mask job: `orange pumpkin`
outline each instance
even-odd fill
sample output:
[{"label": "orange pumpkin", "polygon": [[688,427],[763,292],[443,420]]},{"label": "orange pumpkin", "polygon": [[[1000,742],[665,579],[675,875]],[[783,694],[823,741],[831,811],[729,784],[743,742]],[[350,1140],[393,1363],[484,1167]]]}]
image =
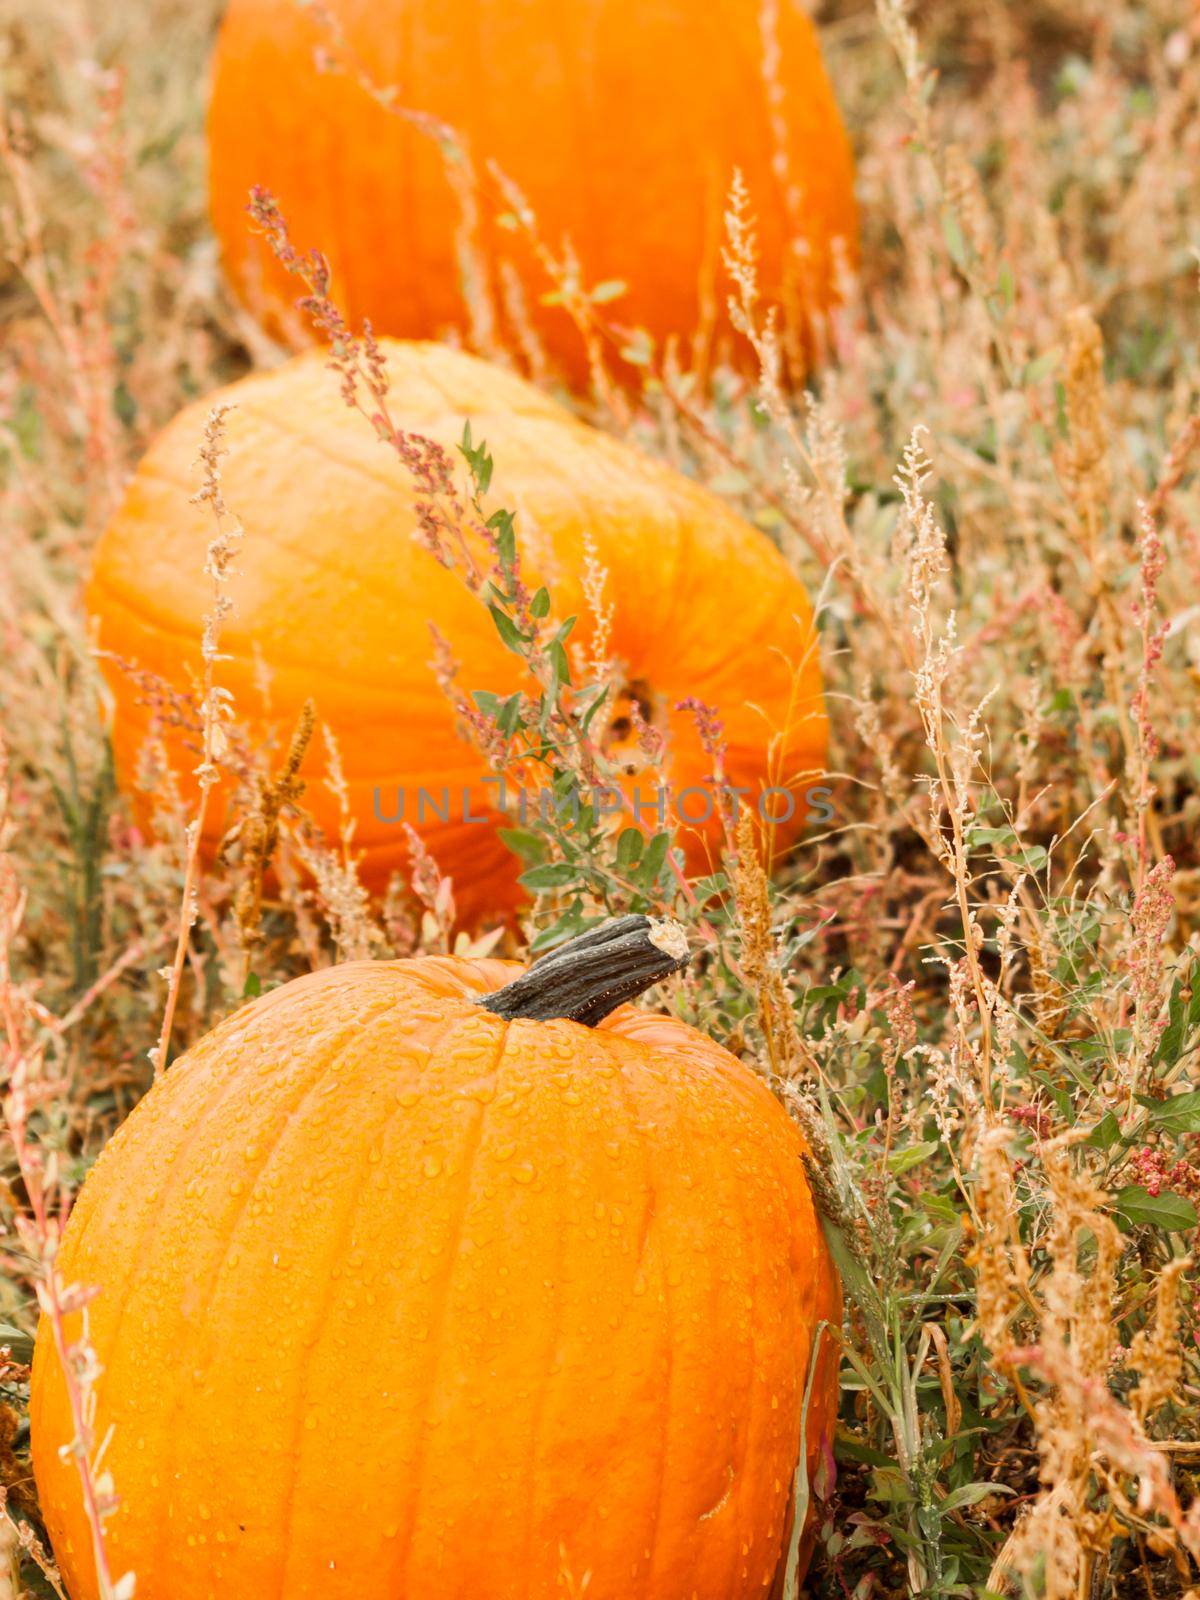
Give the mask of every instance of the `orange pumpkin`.
[{"label": "orange pumpkin", "polygon": [[[460,659],[460,688],[507,693],[530,685],[522,662],[504,647],[483,604],[414,540],[416,491],[395,455],[343,401],[322,356],[314,354],[226,389],[228,457],[223,462],[225,499],[247,530],[230,592],[237,608],[222,628],[219,679],[233,694],[238,714],[261,737],[272,726],[285,738],[309,695],[338,740],[368,886],[379,890],[407,858],[403,819],[416,825],[443,870],[453,877],[460,911],[469,923],[518,903],[515,860],[496,834],[498,790],[482,756],[457,733],[453,712],[432,671],[431,620]],[[807,812],[802,793],[755,800],[765,785],[801,790],[822,764],[827,733],[810,608],[802,586],[771,542],[699,486],[580,422],[522,380],[443,346],[387,345],[394,420],[453,449],[469,418],[475,440],[487,440],[497,465],[488,505],[515,509],[525,570],[549,583],[557,617],[579,616],[574,638],[585,648],[595,635],[583,581],[588,536],[607,577],[604,601],[614,606],[610,648],[671,740],[670,777],[676,789],[699,787],[682,809],[697,822],[692,858],[699,866],[719,831],[707,756],[684,696],[717,707],[725,722],[727,780],[766,812],[793,815],[781,834],[795,835]],[[212,514],[189,500],[198,483],[195,460],[212,396],[178,416],[148,453],[98,548],[86,600],[103,649],[186,690],[200,670],[199,641],[211,594],[202,573]],[[103,661],[116,706],[113,736],[118,772],[131,787],[152,716],[137,680],[110,660]],[[332,837],[339,826],[338,804],[322,782],[312,782],[304,802]],[[654,828],[661,781],[656,774],[620,784],[626,800],[641,789],[643,824]],[[173,769],[187,777],[198,763],[194,749],[168,727]],[[210,848],[228,825],[215,804],[208,819]]]},{"label": "orange pumpkin", "polygon": [[[379,86],[396,86],[397,105],[432,116],[462,133],[478,173],[494,160],[532,205],[542,239],[556,255],[569,238],[588,288],[617,280],[626,292],[603,311],[623,326],[699,339],[699,357],[728,336],[723,217],[734,169],[741,170],[752,199],[764,294],[783,303],[799,327],[835,297],[837,244],[852,262],[857,232],[851,153],[811,24],[798,0],[471,0],[328,0],[350,50],[342,72],[320,71],[316,57],[331,35],[292,0],[231,0],[218,41],[209,121],[212,217],[233,282],[250,305],[294,304],[297,291],[249,230],[245,207],[253,184],[275,192],[299,245],[320,247],[332,264],[336,297],[354,322],[368,316],[379,332],[423,338],[469,327],[462,287],[465,271],[511,349],[519,349],[524,320],[575,380],[587,375],[581,342],[563,309],[541,303],[553,286],[523,232],[504,226],[512,207],[485,188],[470,262],[464,263],[463,213],[438,140],[380,105],[357,80],[361,69]],[[502,260],[515,268],[525,307],[515,315],[502,285]],[[451,158],[450,173],[460,185],[465,170]]]},{"label": "orange pumpkin", "polygon": [[[765,1594],[783,1548],[815,1327],[840,1318],[840,1293],[805,1178],[801,1136],[762,1082],[717,1044],[677,1019],[617,1005],[686,961],[681,929],[631,916],[603,926],[524,970],[508,962],[438,958],[343,965],[295,980],[238,1011],[183,1057],[123,1124],[83,1186],[57,1259],[65,1280],[96,1286],[88,1333],[101,1368],[94,1428],[121,1501],[106,1531],[112,1572],[133,1571],[145,1600],[392,1600],[552,1600],[586,1591],[589,1600],[745,1600]],[[98,1594],[74,1461],[69,1405],[47,1326],[35,1349],[31,1409],[35,1473],[48,1530],[73,1600]],[[836,1396],[832,1340],[825,1339],[808,1412],[808,1459],[829,1436]]]}]

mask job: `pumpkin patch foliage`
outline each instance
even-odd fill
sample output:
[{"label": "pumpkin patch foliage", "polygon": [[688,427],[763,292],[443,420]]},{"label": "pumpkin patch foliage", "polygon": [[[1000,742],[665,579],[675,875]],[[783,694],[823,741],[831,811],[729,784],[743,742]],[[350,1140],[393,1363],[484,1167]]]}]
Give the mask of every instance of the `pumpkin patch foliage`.
[{"label": "pumpkin patch foliage", "polygon": [[227,0],[11,0],[2,23],[0,556],[0,1594],[43,1600],[801,1600],[1193,1600],[1200,1591],[1200,718],[1200,31],[1185,3],[609,0]]}]

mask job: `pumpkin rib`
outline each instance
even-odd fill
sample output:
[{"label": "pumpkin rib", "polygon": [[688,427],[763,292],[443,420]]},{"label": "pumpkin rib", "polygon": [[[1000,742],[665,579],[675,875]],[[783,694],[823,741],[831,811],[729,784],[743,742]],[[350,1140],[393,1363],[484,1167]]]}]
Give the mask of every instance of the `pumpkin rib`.
[{"label": "pumpkin rib", "polygon": [[[800,1203],[806,1208],[810,1243],[807,1274],[792,1273],[804,1326],[808,1329],[808,1341],[803,1362],[797,1362],[798,1395],[801,1412],[801,1435],[807,1450],[810,1487],[814,1467],[819,1464],[819,1451],[823,1441],[831,1449],[837,1414],[837,1375],[840,1364],[836,1336],[842,1313],[842,1288],[808,1179],[801,1162],[801,1182],[797,1186]],[[785,1550],[794,1515],[794,1493],[790,1490],[780,1547]],[[818,1367],[815,1372],[807,1420],[803,1416],[804,1396],[814,1352]],[[823,1320],[831,1324],[816,1347],[817,1324]],[[807,1537],[810,1551],[817,1531],[810,1521]],[[787,1158],[781,1150],[775,1158],[781,1167]],[[801,1570],[807,1566],[808,1556],[802,1557]]]},{"label": "pumpkin rib", "polygon": [[[789,1262],[789,1277],[797,1303],[798,1320],[808,1333],[803,1352],[795,1351],[795,1372],[797,1415],[797,1435],[800,1447],[806,1451],[806,1462],[810,1483],[816,1455],[812,1442],[814,1417],[810,1414],[806,1428],[803,1411],[809,1368],[813,1358],[816,1323],[821,1320],[817,1292],[822,1279],[821,1267],[828,1264],[821,1219],[818,1214],[801,1165],[802,1182],[794,1182],[798,1174],[786,1170],[785,1163],[789,1158],[777,1148],[772,1155],[782,1191],[786,1191],[790,1179],[801,1205],[807,1204],[807,1237],[811,1242],[804,1271],[797,1271],[795,1262]],[[794,1482],[788,1486],[780,1535],[780,1555],[784,1552],[793,1516]],[[825,1396],[820,1382],[814,1382],[809,1413],[816,1407],[823,1417]],[[818,1359],[826,1359],[828,1347],[817,1351]]]},{"label": "pumpkin rib", "polygon": [[[279,1600],[288,1600],[287,1582],[290,1558],[294,1545],[291,1535],[302,1457],[302,1421],[309,1399],[307,1387],[316,1345],[316,1340],[309,1340],[297,1375],[296,1390],[296,1408],[290,1452],[293,1464],[285,1497],[282,1529],[283,1561],[281,1565]],[[362,1186],[358,1184],[351,1193],[350,1202],[332,1236],[331,1264],[336,1263],[359,1215],[363,1196]],[[445,1047],[455,1034],[474,1021],[472,1014],[462,1012],[439,1031],[435,1042],[430,1045],[429,1066],[435,1053]],[[388,1132],[405,1112],[402,1106],[393,1104],[388,1106],[382,1123],[372,1136],[386,1142]],[[316,1310],[318,1319],[323,1314],[319,1306]]]},{"label": "pumpkin rib", "polygon": [[[753,1475],[746,1470],[753,1437],[751,1423],[735,1432],[731,1442],[733,1452],[728,1465],[729,1480],[718,1506],[723,1506],[732,1495],[737,1500],[754,1481]],[[738,1387],[751,1390],[752,1404],[756,1393],[752,1375],[761,1367],[759,1341],[751,1334],[746,1341],[743,1384]],[[661,1486],[664,1493],[672,1480],[670,1470],[670,1414],[668,1389],[668,1401],[664,1414]],[[740,1553],[735,1543],[729,1550],[730,1565],[725,1583],[719,1593],[736,1592],[733,1587]],[[734,1184],[742,1214],[752,1222],[757,1219],[750,1207],[750,1197]],[[678,1126],[668,1146],[673,1153],[684,1150],[684,1138]],[[743,1087],[738,1078],[720,1072],[719,1077],[723,1086]],[[752,1112],[757,1096],[746,1095],[744,1102],[747,1112]],[[755,1284],[759,1276],[757,1260],[753,1255]],[[687,1576],[694,1570],[694,1557],[689,1563]],[[681,1582],[679,1593],[691,1593]],[[752,1288],[749,1296],[757,1300],[757,1295]],[[712,1515],[711,1506],[701,1517]],[[664,1293],[669,1295],[669,1288],[664,1282]],[[757,1087],[752,1081],[746,1088]],[[651,1581],[649,1592],[654,1592]]]},{"label": "pumpkin rib", "polygon": [[[627,1066],[636,1071],[644,1064],[636,1049],[626,1061],[616,1062],[616,1079],[626,1119],[627,1138],[635,1145],[641,1157],[642,1183],[646,1191],[646,1209],[640,1222],[635,1271],[642,1272],[655,1210],[655,1181],[646,1156],[645,1142],[639,1132],[641,1116],[634,1089],[627,1074]],[[656,1505],[648,1534],[651,1558],[646,1564],[644,1577],[638,1580],[638,1590],[649,1584],[652,1570],[653,1544],[661,1514],[666,1475],[667,1423],[669,1407],[670,1342],[668,1337],[662,1341],[663,1357],[667,1367],[667,1383],[660,1385],[660,1394],[665,1392],[668,1398],[662,1404],[660,1425],[655,1431],[660,1437],[656,1478]],[[622,1039],[622,1046],[636,1042]],[[641,1441],[644,1446],[649,1444],[648,1438]],[[642,1562],[639,1558],[639,1573],[642,1569]]]},{"label": "pumpkin rib", "polygon": [[[431,1339],[433,1354],[420,1384],[422,1396],[416,1458],[411,1474],[414,1485],[408,1504],[406,1529],[398,1547],[397,1571],[402,1580],[395,1592],[406,1595],[409,1588],[409,1568],[418,1520],[422,1482],[422,1467],[427,1451],[428,1422],[442,1354],[441,1336]],[[451,1291],[474,1186],[477,1159],[481,1149],[490,1106],[494,1100],[479,1106],[463,1159],[463,1178],[460,1203],[446,1253],[447,1266],[440,1285],[435,1333],[440,1335],[448,1314]],[[490,1072],[494,1087],[499,1084],[508,1048],[511,1024],[496,1018],[495,1052]]]},{"label": "pumpkin rib", "polygon": [[[157,1206],[147,1209],[146,1226],[130,1259],[136,1261],[164,1211],[173,1183],[196,1139],[203,1130],[203,1120],[198,1118],[188,1138],[172,1157],[167,1175],[168,1179],[159,1196]],[[240,1093],[241,1086],[232,1076],[221,1086],[224,1091],[214,1105],[207,1108],[210,1112],[219,1111]],[[130,1138],[137,1127],[132,1120],[139,1110],[136,1106],[124,1126],[131,1129]],[[348,1024],[346,1032],[352,1038],[361,1023]],[[119,1326],[114,1329],[111,1343],[115,1343],[120,1330]],[[122,1295],[122,1315],[128,1300]],[[193,1079],[196,1075],[194,1064],[188,1076]],[[90,1221],[95,1214],[94,1209],[85,1220]],[[77,1247],[83,1243],[84,1235],[79,1239]]]},{"label": "pumpkin rib", "polygon": [[[736,1429],[729,1441],[729,1458],[727,1464],[727,1481],[721,1500],[701,1514],[701,1519],[711,1517],[716,1510],[724,1508],[732,1500],[737,1503],[735,1490],[739,1490],[748,1478],[746,1471],[746,1452],[738,1449],[739,1435]],[[757,1367],[754,1348],[751,1344],[740,1356],[745,1375],[744,1386],[753,1387],[753,1377]],[[695,1571],[697,1556],[694,1550],[687,1563],[685,1575],[689,1584]],[[733,1545],[730,1552],[732,1563],[730,1567],[727,1588],[732,1582],[738,1547]],[[686,1592],[685,1586],[681,1585],[681,1592]]]},{"label": "pumpkin rib", "polygon": [[549,1393],[560,1371],[564,1324],[564,1286],[563,1282],[564,1232],[560,1229],[556,1238],[553,1277],[555,1288],[553,1300],[553,1321],[549,1344],[549,1355],[545,1365],[543,1379],[535,1386],[536,1401],[530,1428],[530,1446],[528,1455],[527,1486],[524,1496],[527,1510],[527,1530],[525,1542],[525,1557],[527,1571],[534,1554],[537,1524],[537,1498],[540,1475],[538,1471],[542,1427],[549,1404]]},{"label": "pumpkin rib", "polygon": [[[314,1095],[323,1093],[331,1077],[336,1076],[352,1051],[360,1050],[371,1031],[386,1024],[393,1014],[412,1001],[411,991],[403,990],[398,994],[380,994],[381,1005],[365,1019],[356,1017],[347,1023],[345,1047],[329,1058],[316,1049],[310,1058],[317,1064],[317,1073],[306,1085],[299,1101],[292,1104],[284,1114],[283,1121],[266,1151],[253,1180],[246,1185],[242,1202],[223,1234],[221,1251],[217,1259],[205,1299],[211,1303],[220,1285],[225,1262],[253,1204],[257,1190],[267,1169],[280,1160],[290,1134],[294,1133],[305,1106]],[[171,1411],[173,1421],[185,1417],[194,1395],[201,1389],[192,1367],[192,1392],[177,1385]],[[177,1456],[172,1444],[187,1433],[183,1427],[172,1427],[167,1432],[168,1451],[166,1464],[169,1471]],[[449,1021],[441,1032],[450,1033],[470,1019],[469,1015],[460,1013]],[[298,1416],[303,1414],[306,1399],[303,1384],[298,1384],[296,1394]],[[388,1106],[384,1124],[392,1123],[400,1113],[401,1107]],[[161,1544],[154,1563],[156,1571],[161,1564]],[[216,1341],[206,1359],[210,1367]]]},{"label": "pumpkin rib", "polygon": [[[130,1300],[129,1288],[131,1275],[143,1257],[144,1250],[165,1212],[168,1196],[176,1186],[184,1169],[187,1156],[204,1129],[204,1118],[197,1116],[181,1146],[174,1152],[166,1169],[165,1179],[154,1206],[148,1206],[137,1242],[129,1257],[125,1274],[119,1285],[117,1319],[102,1350],[96,1350],[102,1369],[107,1370],[111,1364],[112,1354],[117,1347]],[[85,1217],[84,1231],[72,1245],[77,1252],[82,1250],[87,1240],[87,1227],[94,1222],[108,1196],[102,1195],[99,1204]],[[237,1085],[228,1081],[216,1104],[221,1108],[236,1095]],[[143,1102],[139,1102],[123,1126],[130,1129],[130,1141],[135,1137],[137,1125],[132,1122]],[[198,1076],[193,1067],[188,1080]]]},{"label": "pumpkin rib", "polygon": [[[112,1303],[116,1304],[116,1318],[106,1340],[94,1340],[102,1373],[111,1375],[113,1360],[132,1300],[131,1283],[135,1272],[145,1264],[145,1247],[166,1214],[168,1198],[177,1188],[186,1168],[186,1157],[206,1129],[205,1117],[197,1117],[167,1166],[164,1182],[157,1195],[155,1204],[146,1206],[136,1243],[127,1260],[124,1274],[118,1283],[106,1285]],[[72,1258],[78,1257],[86,1241],[86,1231],[102,1210],[106,1199],[120,1197],[111,1186],[84,1218],[84,1234],[71,1240]],[[217,1079],[221,1091],[215,1102],[207,1108],[208,1113],[219,1112],[242,1090],[236,1075],[231,1073],[222,1085]],[[137,1105],[123,1126],[124,1143],[134,1142],[144,1117],[144,1101]],[[217,1053],[217,1037],[215,1031],[197,1047],[205,1050],[205,1064]],[[197,1062],[179,1063],[187,1071],[189,1087],[195,1080]],[[348,1023],[345,1030],[351,1041],[358,1023]],[[172,1370],[177,1381],[182,1376],[182,1365],[177,1363]],[[318,1053],[315,1057],[318,1072],[323,1067]],[[226,1028],[235,1021],[236,1015],[226,1021]],[[153,1560],[154,1568],[159,1564],[156,1550]],[[48,1359],[57,1360],[51,1351]]]},{"label": "pumpkin rib", "polygon": [[[744,1420],[743,1445],[740,1468],[735,1467],[735,1473],[731,1488],[735,1504],[740,1507],[743,1503],[751,1477],[745,1466],[761,1443],[756,1427],[762,1425],[761,1413],[767,1397],[756,1385],[751,1384],[749,1402]],[[749,1296],[756,1306],[766,1298],[760,1293],[763,1275],[760,1253],[752,1250],[750,1257],[752,1263]],[[753,1365],[757,1368],[762,1362],[759,1319],[751,1312],[749,1321]],[[754,1223],[749,1194],[741,1194],[739,1198],[742,1212],[748,1223]],[[752,1232],[751,1236],[757,1243],[757,1235]],[[734,1574],[730,1573],[731,1585]]]},{"label": "pumpkin rib", "polygon": [[[273,1137],[269,1141],[252,1179],[245,1183],[234,1215],[223,1236],[221,1247],[208,1280],[204,1301],[210,1303],[233,1240],[248,1212],[259,1180],[308,1103],[340,1068],[347,1056],[380,1022],[403,1006],[407,996],[394,998],[366,1019],[358,1018],[348,1026],[346,1047],[329,1058],[316,1051],[310,1052],[309,1061],[316,1064],[316,1072],[304,1085],[297,1099],[285,1111]],[[180,1432],[173,1424],[180,1412],[186,1409],[188,1395],[183,1365],[180,1361],[174,1371],[173,1398],[167,1410],[165,1475],[170,1479]],[[157,1571],[162,1565],[162,1552],[173,1531],[164,1517],[161,1540],[154,1553],[152,1570]],[[232,1095],[223,1097],[221,1103],[240,1094],[245,1086],[231,1074]],[[198,1390],[197,1370],[194,1366],[186,1379]]]},{"label": "pumpkin rib", "polygon": [[[661,1411],[657,1482],[653,1514],[649,1531],[644,1586],[647,1596],[652,1595],[655,1563],[666,1495],[671,1433],[672,1391],[674,1373],[670,1287],[665,1252],[660,1250],[658,1263],[664,1308],[663,1348],[665,1368],[661,1383]],[[644,1166],[648,1191],[647,1213],[639,1255],[642,1259],[652,1234],[658,1210],[657,1182],[650,1162],[645,1159]],[[622,1090],[634,1130],[637,1124],[636,1107],[630,1106],[628,1082],[621,1070]],[[639,1140],[644,1152],[644,1141]]]},{"label": "pumpkin rib", "polygon": [[[756,1411],[766,1400],[752,1380],[748,1385],[749,1398],[744,1411],[738,1412],[738,1426],[733,1441],[733,1457],[729,1493],[735,1508],[741,1508],[753,1479],[748,1467],[761,1442],[756,1431]],[[756,1229],[750,1236],[752,1243],[747,1255],[750,1278],[746,1296],[757,1307],[763,1298],[759,1292],[762,1279],[761,1252],[754,1247],[760,1243]],[[748,1354],[751,1374],[764,1365],[758,1318],[752,1310],[746,1319]],[[751,1224],[755,1219],[749,1192],[735,1184],[731,1201]],[[735,1548],[727,1582],[731,1590],[735,1582],[740,1552]]]},{"label": "pumpkin rib", "polygon": [[[736,1507],[740,1507],[747,1485],[752,1482],[752,1475],[747,1470],[750,1453],[751,1427],[750,1418],[739,1410],[731,1444],[730,1476],[726,1493]],[[729,1564],[722,1581],[722,1592],[736,1592],[735,1585],[738,1561],[744,1556],[736,1544],[728,1550]],[[748,1337],[749,1353],[749,1369],[751,1373],[758,1369],[758,1354],[757,1345],[752,1333]],[[745,1385],[751,1392],[751,1406],[755,1385],[751,1381]]]},{"label": "pumpkin rib", "polygon": [[[738,1434],[730,1440],[731,1450],[726,1469],[728,1480],[720,1500],[699,1514],[699,1522],[703,1522],[725,1507],[741,1474],[741,1467],[738,1461]],[[695,1546],[686,1558],[685,1569],[680,1576],[680,1594],[690,1594],[690,1587],[699,1553]],[[730,1363],[738,1359],[747,1371],[747,1379],[751,1380],[755,1370],[752,1349],[730,1351]],[[686,1147],[682,1134],[676,1133],[671,1149]],[[722,1075],[723,1086],[729,1081]],[[751,1360],[745,1360],[748,1354]]]},{"label": "pumpkin rib", "polygon": [[[113,1197],[112,1191],[97,1191],[95,1202],[85,1206],[83,1195],[72,1212],[73,1218],[78,1211],[81,1215],[73,1242],[76,1251],[82,1251],[88,1242],[88,1232],[93,1226],[98,1216],[103,1213],[105,1201]],[[151,1215],[147,1220],[147,1224],[134,1252],[135,1257],[140,1254],[142,1248],[153,1229],[154,1219]],[[118,1131],[118,1135],[122,1135],[133,1126],[132,1120],[137,1114],[138,1106],[135,1106],[126,1120]],[[176,1157],[183,1157],[191,1146],[188,1138],[175,1153]],[[175,1163],[173,1158],[165,1171],[168,1176]],[[189,1076],[193,1079],[199,1079],[200,1075],[194,1069]]]}]

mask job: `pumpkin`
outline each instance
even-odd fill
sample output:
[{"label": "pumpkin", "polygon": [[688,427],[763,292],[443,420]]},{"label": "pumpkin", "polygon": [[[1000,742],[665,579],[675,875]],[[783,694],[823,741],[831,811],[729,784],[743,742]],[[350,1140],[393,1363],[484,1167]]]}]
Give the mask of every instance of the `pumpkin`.
[{"label": "pumpkin", "polygon": [[[121,1501],[106,1529],[111,1571],[133,1571],[145,1600],[256,1600],[272,1594],[291,1600],[551,1600],[586,1589],[588,1600],[745,1600],[765,1594],[783,1550],[817,1324],[840,1318],[839,1290],[805,1177],[801,1136],[764,1084],[721,1047],[680,1020],[619,1005],[687,960],[682,929],[635,916],[608,923],[533,964],[439,958],[344,964],[293,981],[236,1012],[175,1064],[121,1126],[83,1185],[56,1263],[67,1281],[96,1286],[88,1333],[100,1367],[94,1430]],[[75,1463],[69,1405],[48,1327],[40,1328],[32,1372],[32,1454],[46,1525],[73,1600],[97,1596]],[[833,1340],[822,1339],[807,1412],[809,1465],[830,1434],[835,1396]]]},{"label": "pumpkin", "polygon": [[[624,293],[599,309],[623,327],[644,327],[656,338],[695,335],[700,366],[716,341],[729,345],[724,215],[734,169],[741,171],[752,201],[763,295],[782,302],[797,328],[828,307],[836,292],[837,254],[854,261],[857,229],[852,158],[814,30],[799,1],[705,0],[329,0],[345,37],[341,71],[322,70],[317,58],[332,36],[293,0],[231,0],[217,43],[209,124],[211,214],[232,282],[251,307],[294,306],[296,290],[251,231],[245,211],[251,186],[263,185],[278,198],[298,245],[320,247],[332,265],[335,296],[354,322],[369,317],[378,332],[417,338],[471,331],[462,284],[489,310],[508,348],[522,349],[526,323],[575,382],[587,376],[583,345],[563,307],[542,303],[554,286],[523,229],[512,228],[512,200],[493,194],[486,163],[495,162],[529,201],[543,243],[556,255],[568,238],[587,288],[624,284]],[[447,124],[462,136],[482,184],[476,232],[465,232],[459,197],[466,169],[428,129],[383,107],[358,81],[363,72],[379,86],[397,88],[396,104]],[[516,274],[520,310],[503,286],[504,263]]]},{"label": "pumpkin", "polygon": [[[519,903],[515,859],[497,835],[499,790],[483,758],[457,731],[454,713],[432,669],[431,620],[455,650],[462,690],[507,693],[532,686],[522,661],[505,648],[481,600],[415,540],[417,491],[395,454],[343,400],[322,356],[313,352],[267,374],[252,376],[183,412],[152,446],[98,547],[86,596],[115,704],[113,738],[118,774],[132,789],[153,713],[143,681],[117,663],[131,661],[183,691],[199,678],[201,631],[212,593],[203,575],[212,512],[189,499],[199,484],[194,461],[213,399],[229,403],[224,498],[246,529],[230,591],[236,609],[222,627],[219,678],[257,739],[274,728],[283,744],[309,695],[338,740],[365,883],[376,891],[408,860],[404,821],[415,825],[454,887],[464,922],[506,913]],[[588,542],[606,573],[605,603],[613,606],[611,645],[635,698],[671,739],[671,783],[695,790],[680,807],[696,823],[691,858],[700,867],[720,832],[710,760],[685,697],[716,707],[725,721],[726,780],[763,814],[787,818],[779,837],[794,835],[806,819],[803,785],[822,766],[827,732],[812,619],[803,587],[770,541],[701,487],[582,423],[519,378],[442,346],[392,343],[384,345],[391,378],[390,405],[399,427],[434,438],[452,452],[467,420],[496,460],[488,506],[514,509],[525,571],[550,585],[556,616],[580,619],[569,643],[590,646],[595,626],[583,586]],[[657,828],[661,778],[651,773],[618,786],[644,828]],[[313,781],[304,802],[329,836],[337,837],[340,804],[321,781]],[[174,771],[188,781],[198,762],[193,735],[169,724],[164,729]],[[207,848],[212,851],[228,826],[220,805],[209,804]],[[630,704],[611,706],[618,734]],[[764,785],[795,791],[764,797]]]}]

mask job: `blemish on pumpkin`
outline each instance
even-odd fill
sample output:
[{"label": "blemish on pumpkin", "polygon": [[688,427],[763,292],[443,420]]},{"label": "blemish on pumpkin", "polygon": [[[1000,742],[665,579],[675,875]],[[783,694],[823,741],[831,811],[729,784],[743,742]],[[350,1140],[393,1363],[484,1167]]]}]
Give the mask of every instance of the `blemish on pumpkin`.
[{"label": "blemish on pumpkin", "polygon": [[727,1466],[727,1480],[724,1492],[719,1500],[707,1511],[700,1514],[698,1521],[703,1522],[710,1520],[717,1515],[728,1502],[732,1493],[735,1475],[732,1463]]}]

